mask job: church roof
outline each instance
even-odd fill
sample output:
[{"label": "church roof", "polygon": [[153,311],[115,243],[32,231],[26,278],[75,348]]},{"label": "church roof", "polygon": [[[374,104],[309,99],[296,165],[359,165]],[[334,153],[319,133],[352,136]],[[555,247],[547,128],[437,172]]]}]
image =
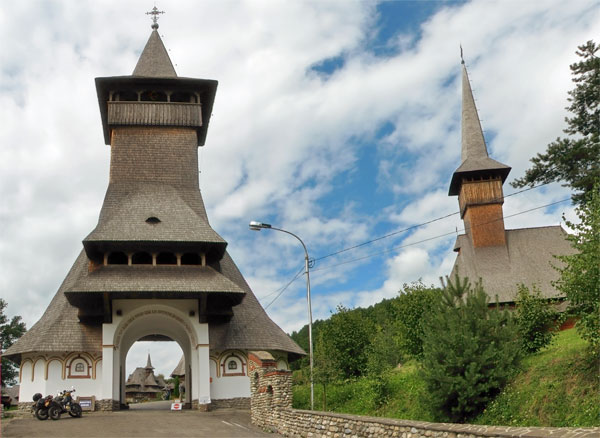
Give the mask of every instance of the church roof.
[{"label": "church roof", "polygon": [[156,379],[153,372],[147,374],[147,368],[137,367],[132,374],[130,374],[126,382],[126,390],[129,392],[138,392],[155,393],[162,392],[162,388],[164,387],[164,380],[162,385],[159,384]]},{"label": "church roof", "polygon": [[[84,247],[96,242],[186,242],[200,244],[208,244],[217,251],[219,258],[224,252],[227,244],[223,238],[210,227],[200,192],[197,188],[187,188],[149,182],[129,182],[125,183],[111,183],[108,188],[97,226],[84,240]],[[150,218],[158,218],[159,223],[145,222]]]},{"label": "church roof", "polygon": [[[70,304],[66,299],[65,292],[71,286],[73,279],[78,277],[80,270],[88,270],[88,259],[82,251],[42,317],[19,339],[5,351],[4,356],[18,359],[19,354],[30,352],[39,352],[43,353],[77,351],[85,351],[97,356],[101,356],[102,338],[102,325],[93,325],[80,322],[78,316],[78,308]],[[239,304],[232,307],[233,315],[229,322],[209,323],[209,344],[211,349],[220,350],[232,349],[251,350],[269,350],[284,351],[296,356],[306,354],[281,328],[270,319],[258,301],[231,258],[226,252],[220,263],[220,274],[245,292],[245,299]]]},{"label": "church roof", "polygon": [[180,376],[180,377],[185,375],[185,360],[183,355],[182,355],[177,365],[170,375],[172,376],[170,377]]},{"label": "church roof", "polygon": [[449,195],[459,195],[461,182],[463,177],[494,174],[501,176],[503,183],[510,172],[510,167],[495,160],[489,157],[478,114],[468,76],[466,68],[463,62],[462,67],[462,135],[461,164],[453,174],[449,190]]},{"label": "church roof", "polygon": [[566,237],[566,233],[561,226],[548,226],[546,227],[506,230],[506,246],[497,246],[473,248],[470,237],[466,235],[459,235],[456,241],[454,250],[458,252],[456,260],[451,274],[452,279],[457,272],[460,277],[467,277],[474,283],[481,277],[484,289],[490,298],[490,302],[494,303],[497,296],[500,303],[514,302],[517,291],[517,286],[522,283],[531,288],[534,284],[538,286],[542,295],[547,298],[560,298],[564,296],[552,286],[552,282],[558,279],[559,273],[552,267],[562,265],[553,255],[561,255],[572,254],[574,251]]},{"label": "church roof", "polygon": [[178,77],[176,73],[167,51],[157,30],[153,30],[145,46],[134,70],[132,75],[145,77],[170,78]]}]

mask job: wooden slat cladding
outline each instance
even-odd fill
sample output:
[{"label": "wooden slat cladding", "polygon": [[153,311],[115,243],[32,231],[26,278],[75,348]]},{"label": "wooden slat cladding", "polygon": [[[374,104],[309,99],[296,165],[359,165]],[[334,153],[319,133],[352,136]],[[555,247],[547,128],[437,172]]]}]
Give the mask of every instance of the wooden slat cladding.
[{"label": "wooden slat cladding", "polygon": [[174,126],[197,127],[202,126],[201,104],[181,103],[151,102],[120,102],[107,102],[108,106],[108,125],[134,125],[157,126]]},{"label": "wooden slat cladding", "polygon": [[503,204],[503,197],[502,182],[500,178],[493,178],[495,179],[471,180],[463,179],[459,196],[459,202],[461,217],[463,217],[467,206],[473,205],[492,204],[494,203]]}]

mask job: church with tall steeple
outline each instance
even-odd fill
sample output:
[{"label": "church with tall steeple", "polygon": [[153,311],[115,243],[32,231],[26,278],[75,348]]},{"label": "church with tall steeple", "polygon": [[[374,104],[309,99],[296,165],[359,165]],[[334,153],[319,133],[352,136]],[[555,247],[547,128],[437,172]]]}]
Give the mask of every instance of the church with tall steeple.
[{"label": "church with tall steeple", "polygon": [[153,18],[152,31],[132,75],[95,78],[105,143],[111,148],[109,182],[97,225],[83,241],[82,251],[40,320],[3,355],[20,364],[20,400],[27,403],[36,392],[47,394],[74,385],[79,396],[95,396],[97,409],[117,410],[125,403],[126,389],[125,361],[130,347],[138,340],[173,340],[182,348],[187,406],[204,410],[212,406],[249,401],[253,351],[270,357],[282,368],[287,368],[289,361],[305,354],[267,315],[228,253],[227,243],[210,225],[199,186],[197,147],[205,145],[217,84],[215,80],[178,77],[158,32],[158,9],[149,13]]},{"label": "church with tall steeple", "polygon": [[458,196],[460,215],[464,223],[465,233],[458,236],[454,248],[457,256],[450,276],[468,277],[473,282],[480,280],[491,302],[514,303],[519,283],[531,288],[535,285],[546,298],[564,298],[551,284],[558,278],[558,272],[552,267],[559,263],[553,256],[573,253],[573,249],[566,239],[566,233],[560,225],[517,229],[505,229],[503,211],[504,195],[502,186],[512,168],[489,157],[466,67],[462,60],[462,130],[461,164],[452,175],[448,196]]}]

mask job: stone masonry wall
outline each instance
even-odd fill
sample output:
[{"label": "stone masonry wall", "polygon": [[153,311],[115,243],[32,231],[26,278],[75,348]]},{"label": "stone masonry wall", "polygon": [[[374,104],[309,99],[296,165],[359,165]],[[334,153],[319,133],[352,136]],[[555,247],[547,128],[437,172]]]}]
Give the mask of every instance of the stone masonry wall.
[{"label": "stone masonry wall", "polygon": [[218,409],[225,408],[246,409],[244,410],[250,409],[250,397],[238,397],[240,398],[222,399],[211,399],[211,408]]},{"label": "stone masonry wall", "polygon": [[249,358],[249,366],[251,381],[251,418],[253,423],[263,429],[290,437],[331,438],[375,438],[386,437],[409,438],[433,438],[437,437],[452,438],[487,438],[491,437],[514,438],[520,437],[539,438],[551,437],[562,438],[596,438],[600,436],[600,428],[574,428],[508,427],[423,422],[321,412],[292,409],[291,373],[287,371],[277,371],[274,361],[262,360],[250,353]]}]

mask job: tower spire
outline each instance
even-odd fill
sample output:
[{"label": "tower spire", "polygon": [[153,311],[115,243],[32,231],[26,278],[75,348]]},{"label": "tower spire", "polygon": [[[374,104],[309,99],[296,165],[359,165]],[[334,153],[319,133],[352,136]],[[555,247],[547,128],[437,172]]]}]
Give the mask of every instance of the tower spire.
[{"label": "tower spire", "polygon": [[154,369],[154,368],[151,363],[150,353],[148,353],[147,359],[147,363],[145,368],[148,369]]},{"label": "tower spire", "polygon": [[454,196],[459,194],[462,179],[465,177],[481,176],[482,174],[500,176],[503,183],[512,168],[489,157],[469,79],[466,66],[462,57],[462,45],[461,47],[462,83],[462,105],[461,130],[462,136],[461,145],[461,164],[452,176],[449,192],[449,196]]}]

